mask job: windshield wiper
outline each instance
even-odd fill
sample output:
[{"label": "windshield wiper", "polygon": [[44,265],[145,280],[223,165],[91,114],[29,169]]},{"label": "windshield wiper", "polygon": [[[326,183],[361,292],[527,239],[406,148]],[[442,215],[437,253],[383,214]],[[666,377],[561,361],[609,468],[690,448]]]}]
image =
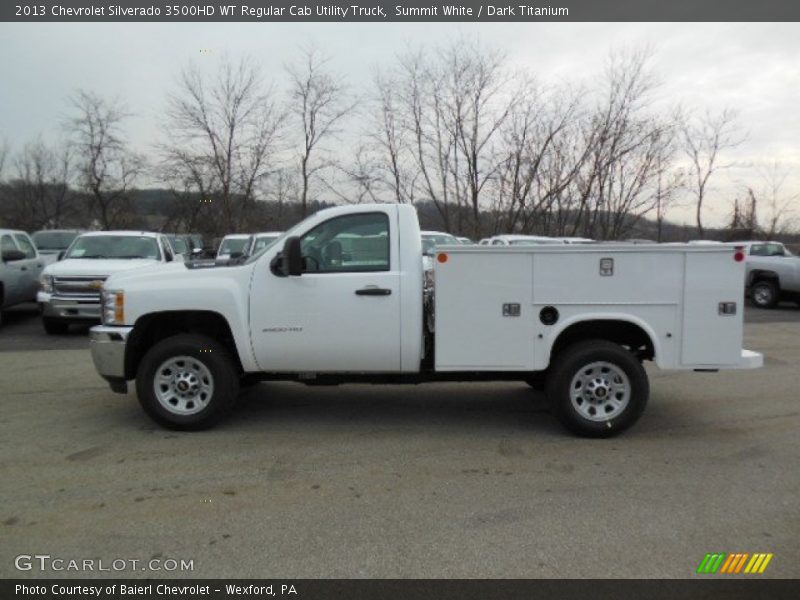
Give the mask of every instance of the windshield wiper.
[{"label": "windshield wiper", "polygon": [[83,255],[81,256],[69,256],[66,258],[71,258],[90,259],[104,259],[108,258],[107,256],[103,255]]}]

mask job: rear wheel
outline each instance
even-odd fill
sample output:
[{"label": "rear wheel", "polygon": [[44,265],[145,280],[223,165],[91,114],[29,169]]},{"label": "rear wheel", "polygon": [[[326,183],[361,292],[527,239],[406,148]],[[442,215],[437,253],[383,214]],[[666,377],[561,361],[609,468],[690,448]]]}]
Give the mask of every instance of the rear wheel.
[{"label": "rear wheel", "polygon": [[58,335],[66,333],[68,331],[69,323],[59,319],[44,317],[43,320],[43,326],[47,335]]},{"label": "rear wheel", "polygon": [[140,363],[136,380],[137,395],[144,410],[153,420],[167,428],[181,430],[198,430],[211,427],[228,414],[233,407],[239,390],[239,376],[233,360],[225,347],[204,336],[189,334],[182,334],[162,340],[147,352]]},{"label": "rear wheel", "polygon": [[565,349],[554,359],[555,363],[547,379],[547,394],[554,414],[565,427],[573,432],[586,437],[611,437],[630,427],[638,420],[645,408],[649,394],[649,385],[646,373],[638,359],[630,352],[618,344],[599,339],[580,342]]},{"label": "rear wheel", "polygon": [[766,309],[773,308],[777,305],[779,297],[779,292],[778,285],[773,280],[760,280],[753,285],[751,291],[751,298],[755,306]]}]

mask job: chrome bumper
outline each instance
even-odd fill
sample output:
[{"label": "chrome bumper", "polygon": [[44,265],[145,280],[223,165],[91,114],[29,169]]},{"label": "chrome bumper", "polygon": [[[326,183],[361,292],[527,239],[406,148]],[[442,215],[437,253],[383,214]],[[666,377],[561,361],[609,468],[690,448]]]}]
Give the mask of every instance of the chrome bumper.
[{"label": "chrome bumper", "polygon": [[92,320],[101,321],[101,310],[100,301],[93,299],[75,299],[46,294],[39,292],[37,299],[42,309],[43,315],[46,317],[80,321]]},{"label": "chrome bumper", "polygon": [[125,393],[126,389],[125,378],[125,360],[126,344],[133,327],[111,326],[98,325],[90,328],[90,345],[93,362],[98,373],[110,383],[113,391]]}]

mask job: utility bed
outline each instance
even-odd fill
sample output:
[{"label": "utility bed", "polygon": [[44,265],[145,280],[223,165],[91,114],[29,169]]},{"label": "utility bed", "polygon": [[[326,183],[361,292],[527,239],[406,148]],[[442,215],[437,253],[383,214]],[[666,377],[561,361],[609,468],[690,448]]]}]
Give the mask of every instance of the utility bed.
[{"label": "utility bed", "polygon": [[661,369],[711,369],[738,368],[754,357],[741,351],[743,299],[742,286],[744,266],[733,245],[594,244],[590,245],[550,245],[517,247],[451,246],[439,248],[434,264],[436,320],[435,370],[546,370],[554,342],[571,324],[588,320],[626,322],[641,328],[651,338],[653,357]]}]

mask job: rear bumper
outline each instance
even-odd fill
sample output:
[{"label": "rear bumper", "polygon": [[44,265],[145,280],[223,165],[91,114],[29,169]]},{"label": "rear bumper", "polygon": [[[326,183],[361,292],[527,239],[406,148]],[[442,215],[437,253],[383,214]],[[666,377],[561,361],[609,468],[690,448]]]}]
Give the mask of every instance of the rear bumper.
[{"label": "rear bumper", "polygon": [[101,376],[108,381],[113,391],[123,393],[127,392],[127,386],[125,376],[125,356],[128,337],[133,329],[132,327],[107,326],[100,325],[91,328],[89,333],[91,354],[96,369]]},{"label": "rear bumper", "polygon": [[741,357],[738,368],[743,369],[754,369],[763,367],[764,361],[763,354],[744,349],[741,352]]}]

